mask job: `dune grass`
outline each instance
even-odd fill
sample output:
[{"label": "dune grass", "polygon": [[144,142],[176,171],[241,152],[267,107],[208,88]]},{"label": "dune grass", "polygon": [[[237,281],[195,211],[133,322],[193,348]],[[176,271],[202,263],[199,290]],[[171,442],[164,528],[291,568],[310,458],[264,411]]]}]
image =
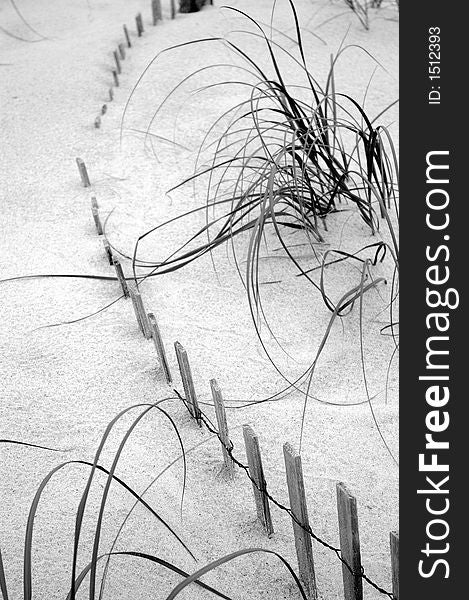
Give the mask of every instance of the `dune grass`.
[{"label": "dune grass", "polygon": [[[203,85],[196,90],[197,95],[212,88],[245,90],[247,97],[222,113],[208,129],[198,149],[194,173],[168,192],[201,182],[205,191],[205,203],[143,233],[136,242],[132,258],[135,278],[139,269],[144,271],[143,279],[173,272],[227,244],[231,248],[237,270],[245,288],[253,323],[262,346],[272,365],[286,381],[286,387],[267,400],[273,399],[292,389],[298,390],[305,395],[305,411],[316,367],[335,322],[345,317],[358,305],[362,329],[364,295],[386,284],[386,280],[372,272],[379,262],[390,261],[393,277],[386,293],[389,323],[382,332],[390,333],[396,352],[398,347],[396,313],[399,274],[398,215],[398,161],[392,138],[387,128],[380,123],[393,102],[378,115],[368,116],[363,102],[337,90],[335,72],[341,57],[352,49],[370,55],[361,47],[343,44],[332,58],[329,73],[323,85],[317,81],[307,63],[301,29],[294,1],[286,0],[290,8],[295,35],[283,45],[272,38],[275,2],[270,25],[266,27],[235,7],[225,7],[226,11],[245,20],[249,28],[237,31],[263,42],[270,63],[268,68],[229,38],[210,38],[183,43],[163,51],[147,66],[135,89],[149,68],[164,54],[184,47],[191,53],[197,45],[221,45],[233,54],[240,78]],[[264,342],[263,329],[280,346],[264,309],[260,272],[261,247],[274,243],[284,252],[297,276],[309,284],[311,293],[317,293],[331,314],[329,325],[309,368],[299,377],[292,379],[278,367]],[[190,221],[198,213],[205,213],[205,225],[161,261],[139,260],[140,242],[179,220]],[[371,235],[358,250],[328,248],[326,243],[338,215],[346,211],[358,214]],[[350,273],[358,272],[356,283],[336,302],[328,295],[326,283],[328,268],[339,263],[350,266]],[[226,69],[227,64],[215,63],[198,69],[183,79],[165,98],[155,112],[148,129],[159,117],[165,105],[176,96],[182,86],[210,70]],[[302,74],[305,84],[289,85],[279,57],[281,53]],[[300,245],[308,248],[314,259],[307,264],[294,251]],[[365,358],[362,344],[362,356],[364,387],[372,410],[366,379]]]},{"label": "dune grass", "polygon": [[[278,553],[268,549],[258,548],[245,548],[228,554],[208,563],[191,574],[162,557],[136,550],[114,550],[117,540],[124,526],[135,507],[139,505],[145,508],[159,524],[169,531],[173,540],[177,544],[196,562],[196,557],[172,526],[165,521],[151,505],[144,499],[144,495],[165,472],[181,460],[184,474],[181,499],[181,511],[186,484],[186,455],[213,439],[213,435],[205,439],[186,451],[179,431],[174,421],[162,404],[175,398],[166,398],[151,404],[136,404],[121,411],[113,418],[106,428],[92,462],[84,460],[69,460],[58,464],[44,477],[33,498],[28,516],[23,551],[23,600],[30,600],[34,597],[33,580],[33,549],[34,523],[44,491],[54,476],[60,471],[74,465],[86,466],[90,471],[80,499],[75,517],[75,529],[72,541],[73,556],[70,568],[70,588],[66,596],[67,600],[74,600],[81,587],[88,578],[90,600],[104,597],[109,566],[111,558],[138,558],[147,563],[159,565],[165,571],[170,571],[181,577],[181,582],[174,587],[166,598],[168,600],[175,598],[186,587],[193,584],[211,593],[215,597],[232,600],[232,597],[201,581],[200,577],[224,564],[236,560],[239,556],[263,553],[275,555],[284,566],[294,582],[302,598],[306,600],[306,595],[298,578],[290,564]],[[142,420],[155,410],[169,420],[180,445],[181,453],[156,475],[142,493],[138,493],[115,473],[129,438]],[[119,528],[109,551],[102,552],[100,546],[101,537],[104,525],[104,511],[109,500],[112,483],[117,484],[133,497],[135,501]],[[88,550],[91,560],[78,572],[77,568],[79,553],[80,540],[85,521],[85,515],[91,490],[99,472],[106,476],[99,506],[92,544]],[[102,466],[100,460],[106,444],[116,424],[124,418],[134,412],[138,415],[133,417],[122,438],[109,468]],[[9,600],[8,586],[0,547],[0,589],[4,600]],[[4,444],[20,444],[39,449],[60,452],[60,450],[22,441],[12,440],[0,440]],[[98,567],[102,560],[106,562],[100,583],[98,579]]]}]

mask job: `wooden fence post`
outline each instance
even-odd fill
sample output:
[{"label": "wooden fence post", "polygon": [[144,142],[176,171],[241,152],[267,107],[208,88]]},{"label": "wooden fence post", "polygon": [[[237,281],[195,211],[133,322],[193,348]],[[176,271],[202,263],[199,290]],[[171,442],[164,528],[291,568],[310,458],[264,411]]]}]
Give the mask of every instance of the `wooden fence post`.
[{"label": "wooden fence post", "polygon": [[116,70],[114,69],[113,68],[112,72],[115,86],[118,87],[120,86],[118,75]]},{"label": "wooden fence post", "polygon": [[172,378],[169,366],[167,359],[164,345],[162,339],[158,324],[155,317],[153,313],[148,313],[147,317],[149,322],[150,327],[152,332],[152,336],[159,361],[160,365],[163,370],[166,380],[169,385],[172,383]]},{"label": "wooden fence post", "polygon": [[292,520],[299,571],[299,575],[305,589],[307,595],[310,600],[317,600],[317,593],[312,544],[312,539],[309,533],[309,522],[303,476],[301,456],[296,451],[288,442],[283,446],[287,483],[291,510],[294,517]]},{"label": "wooden fence post", "polygon": [[132,301],[137,320],[137,322],[142,333],[146,339],[150,339],[152,336],[150,327],[148,321],[147,315],[144,308],[143,301],[137,287],[128,286],[129,291]]},{"label": "wooden fence post", "polygon": [[251,477],[255,503],[258,517],[267,532],[269,538],[274,532],[270,511],[269,500],[265,492],[267,489],[263,468],[258,437],[249,425],[243,425],[243,434],[245,445],[250,477]]},{"label": "wooden fence post", "polygon": [[131,297],[133,307],[138,325],[141,332],[143,333],[143,326],[138,306],[136,300],[135,296],[134,289],[132,286],[128,286],[129,293],[130,299]]},{"label": "wooden fence post", "polygon": [[117,51],[115,49],[113,52],[114,62],[115,60],[116,70],[118,74],[122,74],[122,70],[119,56]]},{"label": "wooden fence post", "polygon": [[127,47],[129,48],[133,47],[132,46],[129,33],[126,25],[124,23],[123,28],[124,34],[126,39]]},{"label": "wooden fence post", "polygon": [[361,558],[358,519],[356,498],[354,497],[343,483],[338,483],[336,487],[341,555],[346,564],[342,564],[344,595],[345,600],[363,600],[363,584],[361,574]]},{"label": "wooden fence post", "polygon": [[119,260],[115,257],[113,257],[113,262],[119,282],[121,286],[124,297],[129,297],[129,291],[127,283],[124,274],[122,266]]},{"label": "wooden fence post", "polygon": [[112,102],[114,98],[114,95],[112,87],[110,87],[109,90],[109,101],[111,101]]},{"label": "wooden fence post", "polygon": [[176,15],[176,9],[175,0],[171,0],[170,4],[171,12],[171,19],[175,19]]},{"label": "wooden fence post", "polygon": [[182,380],[187,408],[192,417],[196,419],[198,424],[201,425],[201,415],[196,394],[191,371],[187,353],[183,346],[177,341],[176,341],[174,345],[177,359]]},{"label": "wooden fence post", "polygon": [[92,213],[96,228],[98,235],[102,235],[103,234],[103,230],[102,225],[99,214],[99,210],[93,206],[92,207]]},{"label": "wooden fence post", "polygon": [[136,17],[136,24],[138,37],[141,37],[143,32],[144,32],[143,22],[141,13],[138,13]]},{"label": "wooden fence post", "polygon": [[100,237],[102,241],[103,245],[108,261],[110,265],[113,265],[113,257],[111,249],[109,242],[104,234],[98,237]]},{"label": "wooden fence post", "polygon": [[84,162],[81,158],[77,157],[76,160],[77,166],[79,171],[83,186],[85,187],[89,187],[91,186],[89,178],[86,167]]},{"label": "wooden fence post", "polygon": [[152,11],[153,23],[154,27],[156,25],[158,20],[162,20],[161,0],[152,0],[151,4],[152,6]]},{"label": "wooden fence post", "polygon": [[226,414],[222,394],[219,386],[216,380],[212,379],[210,383],[217,421],[218,427],[218,433],[222,446],[222,450],[225,466],[230,477],[234,477],[234,463],[228,451],[232,446],[229,436]]},{"label": "wooden fence post", "polygon": [[391,566],[392,570],[392,583],[393,595],[395,600],[399,600],[399,533],[394,531],[390,533]]},{"label": "wooden fence post", "polygon": [[123,43],[119,43],[118,45],[119,55],[121,60],[125,60],[126,56],[126,54],[125,47]]}]

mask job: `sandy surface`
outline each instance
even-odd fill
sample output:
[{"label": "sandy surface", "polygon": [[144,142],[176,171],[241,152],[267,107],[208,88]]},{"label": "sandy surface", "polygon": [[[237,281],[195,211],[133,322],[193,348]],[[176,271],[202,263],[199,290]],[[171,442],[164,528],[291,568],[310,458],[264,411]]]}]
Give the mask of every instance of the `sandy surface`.
[{"label": "sandy surface", "polygon": [[[152,117],[169,90],[189,72],[208,63],[234,61],[224,49],[209,44],[164,55],[145,73],[126,112],[120,146],[121,122],[125,103],[146,65],[162,49],[194,38],[220,35],[234,29],[251,29],[244,21],[214,7],[151,27],[148,2],[125,0],[42,3],[25,0],[19,5],[34,28],[49,39],[28,44],[2,35],[0,97],[2,125],[1,171],[2,193],[1,278],[44,273],[112,275],[95,232],[89,208],[89,193],[81,187],[74,160],[83,156],[107,224],[108,239],[123,254],[131,255],[137,236],[168,219],[203,204],[200,189],[187,186],[167,196],[166,191],[192,172],[197,143],[217,114],[243,98],[242,90],[189,93],[226,75],[205,73],[181,90],[152,123]],[[3,311],[1,345],[2,390],[0,436],[61,448],[62,454],[15,446],[0,445],[2,470],[0,540],[11,597],[22,598],[22,552],[27,514],[37,486],[50,469],[65,460],[91,459],[106,425],[124,407],[173,396],[163,382],[151,342],[141,339],[129,301],[120,301],[98,316],[69,325],[46,327],[87,316],[119,297],[116,282],[76,279],[37,279],[0,285]],[[260,437],[270,493],[287,504],[282,443],[298,444],[304,396],[293,392],[276,402],[243,408],[248,401],[264,399],[282,389],[284,382],[266,358],[253,328],[244,291],[229,250],[215,252],[216,276],[209,258],[171,275],[153,278],[141,287],[145,303],[158,317],[174,375],[177,370],[171,344],[178,339],[188,350],[200,399],[210,404],[209,380],[215,376],[224,391],[235,454],[245,461],[241,425],[250,422]],[[357,313],[336,326],[317,369],[311,393],[323,402],[308,401],[302,451],[311,525],[317,534],[337,546],[335,481],[346,481],[358,499],[364,567],[368,574],[386,588],[390,587],[388,534],[398,526],[398,470],[381,442],[368,404],[341,406],[366,400],[359,356]],[[199,559],[196,564],[143,508],[134,510],[115,548],[153,553],[189,571],[232,550],[256,546],[272,549],[296,563],[288,516],[273,508],[275,535],[267,540],[255,518],[250,484],[240,472],[233,483],[220,476],[221,452],[215,440],[191,422],[180,402],[168,399],[164,405],[178,426],[186,449],[205,442],[188,454],[188,481],[182,517],[179,505],[182,487],[181,461],[163,475],[145,497],[178,532]],[[267,346],[284,372],[293,378],[310,364],[330,316],[320,300],[295,274],[272,244],[261,262],[265,308],[285,353],[266,335]],[[363,45],[384,66],[375,73],[365,104],[371,114],[377,114],[397,96],[397,24],[386,11],[372,21],[370,32],[364,32],[352,14],[325,21],[343,11],[335,3],[298,1],[301,23],[327,41],[327,45],[306,32],[309,65],[320,82],[326,76],[330,59],[348,30],[348,42]],[[67,590],[75,510],[86,478],[86,467],[70,466],[54,477],[43,498],[36,521],[33,557],[35,598],[65,598]],[[366,367],[376,418],[391,449],[397,455],[397,372],[391,368],[387,400],[384,394],[387,367],[393,348],[389,338],[378,335],[386,321],[384,293],[371,295],[365,306]],[[132,436],[117,473],[137,490],[142,490],[181,452],[172,425],[156,412],[144,419]],[[239,559],[205,578],[235,598],[297,598],[286,572],[268,555]],[[163,598],[180,579],[138,559],[119,557],[112,561],[105,595],[110,598]],[[121,83],[98,131],[92,126],[111,84],[112,50],[120,40],[124,21],[134,31],[133,17],[141,9],[148,31],[135,44],[124,63]],[[349,51],[338,66],[336,87],[361,99],[376,64],[358,49]],[[204,221],[196,216],[147,238],[138,255],[141,260],[158,261]],[[314,544],[320,597],[329,600],[342,597],[340,562],[326,549]],[[133,502],[114,486],[105,516],[102,551],[106,551]],[[350,237],[352,246],[374,241],[358,218],[347,214],[327,239],[334,248]],[[83,538],[80,567],[88,563],[98,501],[104,482],[101,477],[93,492]],[[25,28],[8,6],[1,5],[0,15],[4,29],[32,40],[38,36]],[[359,275],[337,269],[330,274],[330,293],[337,299]],[[270,0],[227,2],[267,22]],[[102,464],[109,466],[129,418],[112,434]],[[264,46],[240,32],[232,37],[261,59]],[[149,124],[154,135],[174,139],[193,151],[182,150],[155,137],[144,140]],[[279,2],[278,19],[293,32],[284,2]],[[210,597],[192,587],[181,598]],[[382,120],[388,125],[398,118],[394,109]],[[365,598],[382,597],[365,584]],[[211,405],[203,408],[213,418]]]}]

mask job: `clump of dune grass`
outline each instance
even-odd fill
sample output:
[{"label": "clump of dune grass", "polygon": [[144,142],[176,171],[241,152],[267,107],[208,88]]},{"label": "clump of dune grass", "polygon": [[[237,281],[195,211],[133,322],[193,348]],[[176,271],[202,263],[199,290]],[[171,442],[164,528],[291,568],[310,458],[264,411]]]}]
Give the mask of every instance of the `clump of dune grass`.
[{"label": "clump of dune grass", "polygon": [[[302,598],[306,600],[306,595],[298,578],[290,564],[278,552],[262,548],[245,548],[225,555],[189,573],[163,557],[134,549],[115,551],[117,540],[126,522],[137,505],[147,509],[159,525],[171,533],[172,538],[196,563],[197,559],[188,546],[170,525],[145,501],[144,496],[151,486],[170,468],[181,460],[183,464],[184,479],[182,488],[181,509],[186,485],[186,455],[216,436],[210,436],[186,451],[179,431],[173,419],[162,406],[167,401],[176,398],[166,398],[151,404],[143,403],[131,406],[118,413],[107,426],[92,461],[80,460],[69,460],[58,464],[44,477],[33,498],[28,516],[23,551],[23,599],[29,600],[33,599],[33,553],[34,521],[46,488],[57,473],[74,465],[84,466],[90,471],[79,502],[75,517],[75,531],[70,543],[73,549],[73,555],[70,567],[70,587],[66,596],[67,600],[74,600],[83,585],[88,582],[90,600],[104,597],[110,561],[118,557],[128,559],[140,559],[142,565],[157,566],[162,569],[162,578],[169,572],[179,575],[181,581],[166,595],[166,600],[175,598],[192,583],[208,592],[214,597],[231,600],[231,596],[201,581],[200,577],[224,564],[233,561],[242,556],[263,553],[276,556],[293,580]],[[118,465],[131,435],[145,417],[155,410],[170,421],[181,448],[181,453],[164,468],[140,494],[116,475]],[[118,485],[134,498],[134,504],[124,519],[108,551],[101,550],[101,540],[104,524],[104,513],[109,500],[112,485]],[[90,493],[99,473],[105,474],[105,481],[96,517],[96,523],[88,560],[83,568],[78,571],[79,550]],[[132,419],[123,436],[109,468],[104,467],[100,462],[106,444],[116,424],[133,413],[138,413]],[[4,600],[9,600],[8,585],[0,547],[0,589]],[[16,444],[56,452],[61,450],[23,441],[2,439],[0,444]],[[98,576],[98,568],[101,563],[105,564],[100,582]],[[149,588],[148,594],[154,594],[154,590]]]},{"label": "clump of dune grass", "polygon": [[[205,190],[205,204],[146,231],[137,241],[133,255],[134,275],[141,266],[148,277],[169,273],[187,266],[223,245],[230,246],[247,295],[254,325],[261,343],[273,365],[286,380],[288,386],[272,398],[294,388],[308,396],[314,371],[334,324],[358,306],[362,331],[363,296],[387,283],[382,276],[373,276],[377,263],[390,260],[393,274],[388,296],[389,324],[386,328],[397,348],[395,305],[398,293],[399,253],[397,230],[398,212],[398,164],[392,138],[387,128],[379,123],[388,108],[372,118],[358,100],[336,89],[335,69],[341,56],[353,47],[342,45],[331,61],[328,77],[322,85],[317,81],[307,64],[301,30],[294,2],[287,0],[291,10],[295,37],[283,36],[289,44],[282,45],[267,34],[265,28],[248,15],[234,7],[224,7],[230,12],[245,19],[252,29],[241,32],[263,42],[270,65],[268,70],[253,56],[228,38],[211,38],[184,43],[164,51],[169,52],[182,47],[192,52],[200,44],[222,45],[238,59],[239,79],[207,84],[197,90],[198,94],[215,87],[226,91],[231,87],[246,90],[246,98],[225,111],[208,129],[198,150],[194,173],[168,192],[201,181]],[[310,367],[294,381],[279,370],[264,343],[261,322],[275,339],[263,306],[259,264],[262,246],[274,242],[285,253],[297,275],[309,284],[311,292],[319,294],[332,317]],[[182,218],[188,220],[202,210],[206,216],[205,225],[161,261],[140,261],[139,242]],[[335,226],[337,216],[345,210],[359,215],[372,237],[358,249],[347,251],[328,247],[326,242]],[[329,266],[339,263],[349,265],[352,273],[358,267],[356,282],[337,302],[327,292],[326,280]],[[281,52],[303,74],[304,84],[289,85],[278,56]],[[164,99],[151,121],[157,120],[166,102],[176,94],[182,85],[211,69],[223,69],[227,65],[213,64],[193,72]],[[310,248],[313,259],[308,263],[296,255],[295,248],[301,245]],[[267,30],[274,31],[273,18]],[[354,45],[356,51],[367,51]],[[240,267],[245,257],[246,268]]]},{"label": "clump of dune grass", "polygon": [[370,9],[379,9],[383,7],[391,5],[399,10],[399,0],[342,0],[345,4],[356,16],[359,21],[367,31],[370,27]]}]

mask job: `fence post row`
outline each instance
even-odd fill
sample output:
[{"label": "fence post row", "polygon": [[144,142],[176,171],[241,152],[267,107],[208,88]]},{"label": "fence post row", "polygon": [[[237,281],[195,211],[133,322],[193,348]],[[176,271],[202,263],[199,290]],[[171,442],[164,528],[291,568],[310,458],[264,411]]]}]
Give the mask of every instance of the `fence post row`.
[{"label": "fence post row", "polygon": [[243,425],[243,434],[245,445],[250,477],[251,477],[255,503],[258,517],[265,529],[269,538],[274,532],[270,510],[269,500],[266,494],[267,488],[263,468],[258,437],[249,425]]},{"label": "fence post row", "polygon": [[299,571],[300,580],[302,581],[307,595],[310,600],[317,600],[317,592],[312,545],[312,541],[309,531],[309,522],[306,499],[301,457],[289,443],[285,443],[283,447],[290,506],[292,513],[295,518],[292,520]]},{"label": "fence post row", "polygon": [[232,447],[231,441],[229,435],[225,408],[221,390],[216,380],[212,379],[210,383],[212,394],[212,398],[214,403],[218,428],[218,433],[222,446],[222,451],[224,462],[227,472],[230,477],[234,477],[234,462],[229,453],[228,449]]},{"label": "fence post row", "polygon": [[151,329],[152,335],[159,362],[164,374],[166,380],[168,384],[172,384],[172,378],[164,346],[157,321],[153,313],[148,313],[147,318]]},{"label": "fence post row", "polygon": [[183,385],[186,405],[187,408],[192,417],[196,419],[198,424],[201,425],[201,415],[196,394],[189,362],[186,350],[184,348],[177,340],[174,345],[176,355]]},{"label": "fence post row", "polygon": [[357,507],[356,499],[350,492],[344,483],[337,483],[336,489],[341,555],[346,564],[342,564],[344,595],[345,600],[363,600],[363,585],[361,573],[362,568],[360,546]]}]

